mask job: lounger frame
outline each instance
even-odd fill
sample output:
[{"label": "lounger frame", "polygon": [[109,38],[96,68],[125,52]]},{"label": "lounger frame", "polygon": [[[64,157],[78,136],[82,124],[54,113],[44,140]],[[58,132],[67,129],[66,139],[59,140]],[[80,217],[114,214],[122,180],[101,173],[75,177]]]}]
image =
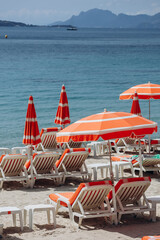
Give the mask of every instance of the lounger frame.
[{"label": "lounger frame", "polygon": [[4,187],[3,186],[3,182],[8,181],[23,181],[28,180],[28,175],[26,170],[24,166],[26,161],[27,161],[27,155],[17,154],[10,155],[6,154],[2,159],[2,160],[0,164],[0,188]]},{"label": "lounger frame", "polygon": [[120,221],[123,214],[132,214],[130,213],[136,214],[140,213],[149,212],[150,213],[150,217],[151,219],[155,211],[155,209],[151,208],[148,201],[147,200],[145,194],[146,191],[150,185],[150,181],[137,181],[135,182],[131,182],[123,183],[119,188],[115,194],[116,199],[117,203],[118,221]]},{"label": "lounger frame", "polygon": [[55,182],[59,183],[63,182],[64,175],[62,174],[64,173],[59,173],[55,164],[59,157],[60,157],[59,153],[47,152],[43,152],[45,153],[40,153],[36,155],[33,159],[33,175],[34,179],[31,180],[31,164],[30,167],[28,169],[28,173],[30,180],[27,184],[28,186],[33,187],[34,184],[36,179],[54,179],[55,181]]},{"label": "lounger frame", "polygon": [[59,166],[58,167],[58,172],[64,172],[64,182],[67,177],[81,177],[84,179],[90,180],[91,178],[91,173],[88,172],[88,169],[85,163],[85,161],[87,158],[89,154],[89,152],[87,151],[80,151],[78,152],[72,152],[66,153],[61,162]]},{"label": "lounger frame", "polygon": [[[82,189],[77,197],[74,202],[72,206],[71,205],[67,198],[66,198],[62,196],[58,199],[57,204],[50,199],[49,198],[50,203],[54,204],[56,207],[56,215],[58,212],[59,208],[61,208],[68,211],[71,222],[74,223],[74,218],[76,215],[79,219],[79,224],[78,222],[79,227],[82,223],[82,220],[85,219],[89,218],[108,217],[117,225],[117,223],[116,202],[114,202],[114,206],[112,209],[107,197],[108,193],[114,188],[110,185],[98,185],[94,186],[89,186],[82,188]],[[67,207],[63,207],[60,203],[63,202],[67,204]]]}]

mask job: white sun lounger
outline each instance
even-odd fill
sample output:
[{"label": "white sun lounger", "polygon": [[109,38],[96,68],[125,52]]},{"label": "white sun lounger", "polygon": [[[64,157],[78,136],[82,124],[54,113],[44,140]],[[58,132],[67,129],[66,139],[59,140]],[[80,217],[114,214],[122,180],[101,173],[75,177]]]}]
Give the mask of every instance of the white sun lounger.
[{"label": "white sun lounger", "polygon": [[81,183],[75,192],[65,193],[54,193],[49,195],[49,199],[50,203],[57,207],[56,208],[56,213],[58,213],[59,208],[63,208],[66,212],[67,209],[69,212],[70,219],[73,224],[74,220],[74,216],[77,216],[79,219],[79,227],[82,223],[83,218],[84,219],[91,218],[106,217],[110,217],[115,224],[117,224],[116,204],[114,201],[114,206],[112,209],[111,207],[107,197],[108,193],[113,189],[111,181],[98,181],[100,182]]},{"label": "white sun lounger", "polygon": [[28,179],[28,175],[24,167],[25,163],[27,160],[27,155],[19,154],[5,154],[7,155],[2,155],[0,159],[0,188],[4,187],[3,186],[3,182],[8,181],[24,181]]}]

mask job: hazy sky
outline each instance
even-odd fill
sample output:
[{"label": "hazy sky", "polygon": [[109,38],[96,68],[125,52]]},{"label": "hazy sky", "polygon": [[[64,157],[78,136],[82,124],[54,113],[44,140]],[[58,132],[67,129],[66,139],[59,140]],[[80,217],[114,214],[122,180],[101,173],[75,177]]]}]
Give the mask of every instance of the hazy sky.
[{"label": "hazy sky", "polygon": [[73,15],[78,15],[82,11],[86,11],[90,9],[97,8],[111,11],[116,14],[122,13],[134,15],[142,13],[153,15],[158,12],[160,12],[160,0],[0,0],[0,20],[7,20],[18,21],[30,24],[49,24],[60,20],[65,21]]}]

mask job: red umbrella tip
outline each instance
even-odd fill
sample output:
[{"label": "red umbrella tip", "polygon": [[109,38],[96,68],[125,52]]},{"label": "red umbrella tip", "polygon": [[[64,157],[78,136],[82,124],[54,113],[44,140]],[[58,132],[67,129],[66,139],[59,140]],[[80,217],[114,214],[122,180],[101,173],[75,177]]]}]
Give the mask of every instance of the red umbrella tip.
[{"label": "red umbrella tip", "polygon": [[62,90],[65,90],[65,86],[63,84],[62,86]]},{"label": "red umbrella tip", "polygon": [[33,101],[33,97],[31,95],[29,98],[29,101]]}]

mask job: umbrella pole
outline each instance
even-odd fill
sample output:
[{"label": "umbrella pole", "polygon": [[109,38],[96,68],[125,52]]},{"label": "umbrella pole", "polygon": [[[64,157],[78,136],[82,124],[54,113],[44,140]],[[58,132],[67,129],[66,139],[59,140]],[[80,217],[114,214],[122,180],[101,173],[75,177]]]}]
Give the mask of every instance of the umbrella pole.
[{"label": "umbrella pole", "polygon": [[149,121],[150,119],[150,98],[149,100]]},{"label": "umbrella pole", "polygon": [[142,162],[142,158],[141,145],[140,139],[138,139],[139,143],[139,158],[140,172],[140,177],[143,177]]},{"label": "umbrella pole", "polygon": [[[29,147],[29,157],[31,161],[31,185],[32,185],[32,181],[34,180],[33,173],[33,147],[31,144]],[[32,186],[31,186],[31,187],[32,187]]]},{"label": "umbrella pole", "polygon": [[108,141],[109,154],[110,166],[110,174],[111,180],[114,186],[114,178],[112,165],[111,154],[111,147],[109,139]]}]

